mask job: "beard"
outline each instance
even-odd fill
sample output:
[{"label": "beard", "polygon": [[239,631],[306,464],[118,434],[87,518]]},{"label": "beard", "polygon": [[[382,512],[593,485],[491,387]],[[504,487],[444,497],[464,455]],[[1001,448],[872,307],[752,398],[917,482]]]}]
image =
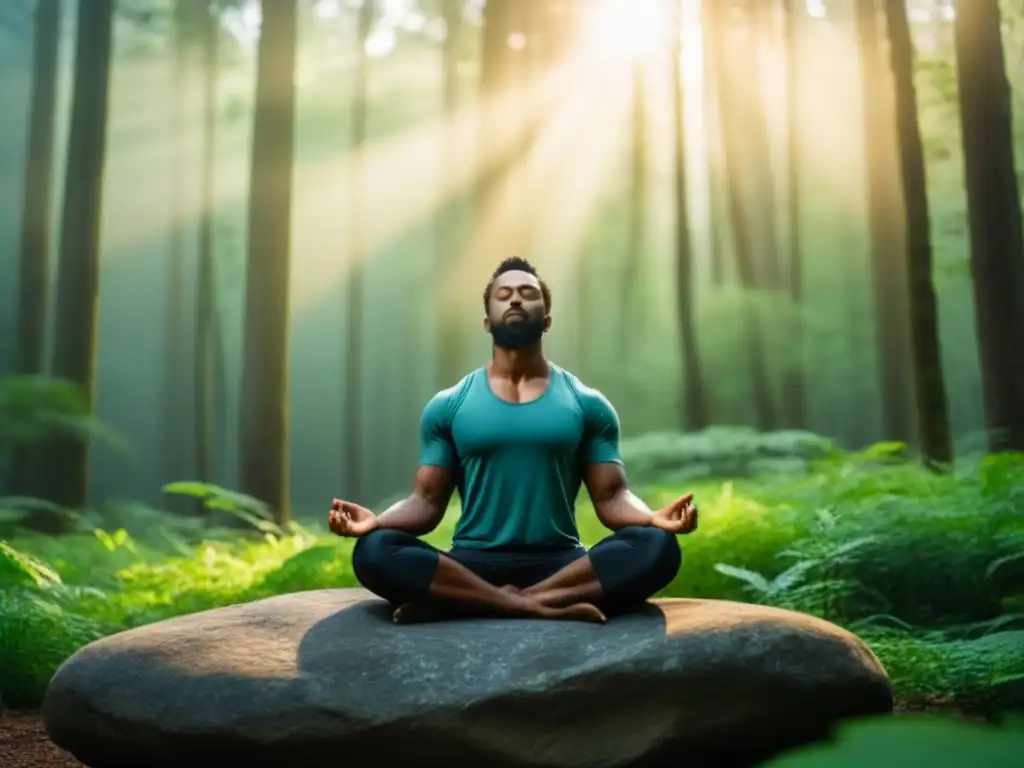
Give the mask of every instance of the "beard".
[{"label": "beard", "polygon": [[508,349],[519,349],[539,342],[545,330],[545,318],[535,319],[526,317],[511,323],[491,324],[491,335],[496,346]]}]

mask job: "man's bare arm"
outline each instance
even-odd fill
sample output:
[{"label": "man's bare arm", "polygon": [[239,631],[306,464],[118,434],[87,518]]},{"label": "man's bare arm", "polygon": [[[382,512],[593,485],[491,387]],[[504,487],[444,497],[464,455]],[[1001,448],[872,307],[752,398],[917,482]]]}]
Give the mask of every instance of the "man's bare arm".
[{"label": "man's bare arm", "polygon": [[584,473],[584,480],[599,520],[607,528],[613,531],[629,526],[652,526],[652,512],[646,504],[629,490],[626,473],[622,465],[615,462],[589,464]]},{"label": "man's bare arm", "polygon": [[401,530],[415,536],[420,536],[431,532],[438,526],[443,518],[455,485],[455,473],[451,468],[427,465],[422,465],[417,468],[412,492],[407,498],[397,502],[377,517],[377,528],[387,528]]}]

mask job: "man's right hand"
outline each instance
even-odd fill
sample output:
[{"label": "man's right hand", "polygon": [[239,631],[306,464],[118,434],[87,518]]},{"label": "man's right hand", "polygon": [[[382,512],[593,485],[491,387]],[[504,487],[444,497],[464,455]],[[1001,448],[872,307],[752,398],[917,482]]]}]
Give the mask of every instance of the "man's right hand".
[{"label": "man's right hand", "polygon": [[355,503],[334,499],[329,515],[329,527],[332,532],[340,536],[361,538],[376,529],[378,525],[378,520],[372,511]]}]

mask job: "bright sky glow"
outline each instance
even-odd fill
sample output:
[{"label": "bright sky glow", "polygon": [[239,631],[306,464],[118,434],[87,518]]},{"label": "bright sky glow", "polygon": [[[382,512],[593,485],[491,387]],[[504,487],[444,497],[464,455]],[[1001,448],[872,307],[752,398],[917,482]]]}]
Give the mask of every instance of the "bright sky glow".
[{"label": "bright sky glow", "polygon": [[615,58],[639,58],[663,41],[666,27],[662,3],[640,2],[636,0],[594,0],[601,5],[593,14],[587,32],[587,39],[595,54]]},{"label": "bright sky glow", "polygon": [[807,0],[806,5],[807,12],[812,18],[821,19],[826,17],[826,9],[823,0]]}]

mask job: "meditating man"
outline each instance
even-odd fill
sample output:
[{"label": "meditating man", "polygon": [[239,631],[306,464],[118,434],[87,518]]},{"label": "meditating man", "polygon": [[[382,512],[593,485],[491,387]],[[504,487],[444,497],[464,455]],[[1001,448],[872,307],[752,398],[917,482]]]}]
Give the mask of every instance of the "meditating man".
[{"label": "meditating man", "polygon": [[[394,620],[399,623],[456,615],[478,615],[604,621],[608,615],[635,608],[674,579],[682,558],[676,536],[697,528],[697,509],[688,493],[654,513],[630,492],[619,452],[619,417],[604,396],[543,357],[541,338],[550,328],[551,293],[528,261],[510,257],[499,266],[484,291],[485,328],[493,337],[493,360],[433,397],[423,410],[420,427],[420,458],[411,495],[378,516],[358,504],[335,499],[329,514],[330,530],[342,536],[359,537],[353,552],[353,569],[362,586],[395,605]],[[614,533],[587,550],[580,543],[573,508],[581,482],[585,482],[600,522]],[[463,506],[450,551],[443,552],[418,538],[438,526],[456,486]]]}]

